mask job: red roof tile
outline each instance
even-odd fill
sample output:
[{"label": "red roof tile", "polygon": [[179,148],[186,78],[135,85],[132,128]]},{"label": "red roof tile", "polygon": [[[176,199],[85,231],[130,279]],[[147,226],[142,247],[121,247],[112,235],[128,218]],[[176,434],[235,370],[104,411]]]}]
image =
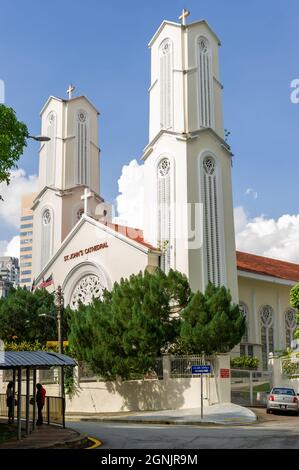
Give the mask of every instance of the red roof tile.
[{"label": "red roof tile", "polygon": [[263,275],[276,277],[277,278],[299,282],[299,265],[292,263],[284,261],[274,259],[237,251],[237,267],[239,270],[246,271]]},{"label": "red roof tile", "polygon": [[135,242],[139,243],[152,250],[157,250],[157,248],[148,243],[144,241],[143,235],[143,231],[141,229],[124,226],[118,224],[108,223],[106,221],[105,225],[107,226],[116,232],[117,232],[130,239],[135,241]]}]

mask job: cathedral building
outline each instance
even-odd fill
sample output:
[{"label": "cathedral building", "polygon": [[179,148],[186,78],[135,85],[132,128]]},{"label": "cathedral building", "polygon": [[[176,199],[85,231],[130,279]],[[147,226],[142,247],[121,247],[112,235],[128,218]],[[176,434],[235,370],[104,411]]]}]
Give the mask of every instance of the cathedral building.
[{"label": "cathedral building", "polygon": [[290,288],[299,281],[299,265],[244,253],[236,252],[234,226],[231,173],[232,152],[224,137],[222,110],[222,85],[219,72],[219,39],[205,20],[186,24],[187,11],[184,11],[181,24],[164,20],[150,41],[151,63],[149,141],[142,155],[145,176],[144,221],[143,230],[112,224],[111,207],[101,198],[98,123],[99,112],[85,96],[72,97],[72,86],[67,100],[51,96],[41,111],[41,134],[49,136],[51,140],[41,146],[39,160],[39,190],[33,204],[33,276],[36,286],[44,286],[51,291],[61,284],[66,304],[76,309],[78,302],[89,303],[93,297],[100,297],[104,288],[111,289],[115,282],[146,269],[152,271],[159,266],[166,272],[172,268],[187,275],[192,289],[203,291],[209,281],[229,287],[234,301],[239,303],[247,320],[247,329],[238,350],[242,354],[259,356],[262,367],[267,369],[267,358],[269,353],[289,346],[296,327],[295,311],[290,308],[289,300]]}]

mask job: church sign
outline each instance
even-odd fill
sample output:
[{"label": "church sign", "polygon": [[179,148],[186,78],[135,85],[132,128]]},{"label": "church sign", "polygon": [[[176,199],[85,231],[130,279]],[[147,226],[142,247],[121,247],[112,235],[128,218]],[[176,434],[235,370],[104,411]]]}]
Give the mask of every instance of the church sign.
[{"label": "church sign", "polygon": [[69,261],[76,258],[86,255],[90,253],[98,251],[105,248],[108,248],[108,244],[109,243],[105,242],[85,249],[84,250],[80,250],[69,255],[64,256],[64,262]]}]

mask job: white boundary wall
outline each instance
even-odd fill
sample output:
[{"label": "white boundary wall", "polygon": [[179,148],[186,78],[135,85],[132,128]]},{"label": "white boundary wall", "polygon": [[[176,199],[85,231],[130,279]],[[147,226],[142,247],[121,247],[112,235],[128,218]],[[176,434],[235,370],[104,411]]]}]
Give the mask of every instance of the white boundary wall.
[{"label": "white boundary wall", "polygon": [[272,383],[270,384],[272,387],[276,387],[281,386],[290,387],[294,389],[296,393],[299,393],[299,377],[297,378],[288,378],[288,376],[282,372],[282,358],[275,357],[271,357],[269,360],[269,370],[272,374]]},{"label": "white boundary wall", "polygon": [[[66,413],[102,413],[106,412],[164,410],[169,409],[184,409],[201,407],[201,378],[170,378],[170,356],[163,356],[163,379],[105,382],[80,382],[75,395],[71,400],[67,395],[66,408]],[[220,378],[220,369],[230,369],[230,355],[220,355],[215,357],[213,378],[203,377],[203,386],[204,406],[227,402],[231,401],[231,393],[230,377]],[[46,384],[47,396],[59,396],[59,387],[55,384]],[[6,386],[3,381],[1,389],[3,394]]]}]

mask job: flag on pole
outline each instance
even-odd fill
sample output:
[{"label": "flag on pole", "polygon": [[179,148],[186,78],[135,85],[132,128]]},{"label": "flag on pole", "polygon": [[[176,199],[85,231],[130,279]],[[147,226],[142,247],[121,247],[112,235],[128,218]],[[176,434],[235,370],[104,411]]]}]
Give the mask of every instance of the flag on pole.
[{"label": "flag on pole", "polygon": [[43,280],[39,287],[41,288],[45,288],[53,284],[54,284],[53,277],[52,273],[45,281],[43,277]]}]

